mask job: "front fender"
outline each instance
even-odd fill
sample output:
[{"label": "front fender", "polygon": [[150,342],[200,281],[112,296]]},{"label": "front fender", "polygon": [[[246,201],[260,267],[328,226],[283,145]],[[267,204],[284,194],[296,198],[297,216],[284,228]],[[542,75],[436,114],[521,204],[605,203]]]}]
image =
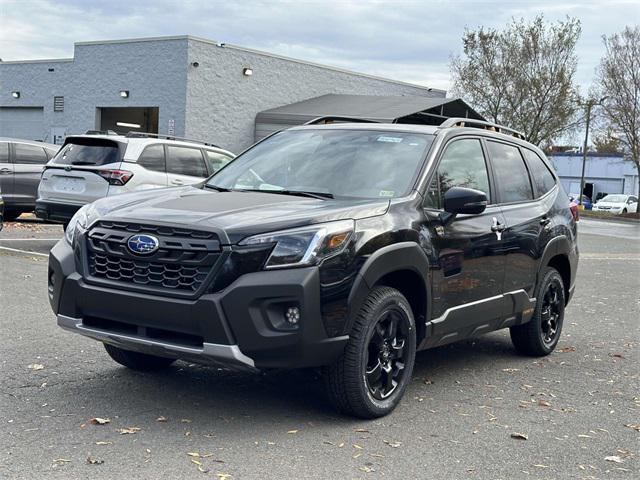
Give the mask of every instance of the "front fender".
[{"label": "front fender", "polygon": [[355,316],[362,306],[369,293],[379,281],[386,275],[398,271],[407,270],[417,273],[422,280],[422,287],[426,301],[426,313],[427,319],[431,310],[430,297],[428,289],[430,284],[430,267],[428,259],[422,248],[416,242],[401,242],[380,248],[368,257],[356,277],[348,298],[348,320],[344,334],[350,331]]}]

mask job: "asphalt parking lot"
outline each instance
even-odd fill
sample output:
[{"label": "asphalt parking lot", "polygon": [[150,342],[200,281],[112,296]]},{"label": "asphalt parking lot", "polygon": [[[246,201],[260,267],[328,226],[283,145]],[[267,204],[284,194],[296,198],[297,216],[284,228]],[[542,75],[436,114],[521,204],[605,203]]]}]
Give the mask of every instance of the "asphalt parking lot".
[{"label": "asphalt parking lot", "polygon": [[574,478],[637,478],[639,469],[640,401],[640,225],[581,220],[580,225],[581,260],[576,294],[566,313],[563,336],[555,353],[543,360],[516,356],[506,331],[419,353],[412,384],[398,409],[388,417],[373,421],[360,421],[336,415],[326,404],[321,383],[314,372],[272,372],[260,375],[244,374],[180,363],[164,373],[144,374],[129,371],[112,362],[98,343],[57,329],[46,295],[46,252],[62,234],[60,226],[26,223],[8,224],[0,234],[0,463],[0,478],[34,479],[39,478],[210,478],[214,479],[275,478],[445,478],[449,479]]}]

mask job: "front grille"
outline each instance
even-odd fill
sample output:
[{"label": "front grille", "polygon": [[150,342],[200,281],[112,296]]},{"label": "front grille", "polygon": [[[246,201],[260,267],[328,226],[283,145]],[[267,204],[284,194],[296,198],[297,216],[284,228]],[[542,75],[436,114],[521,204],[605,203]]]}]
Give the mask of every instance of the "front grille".
[{"label": "front grille", "polygon": [[[143,225],[132,223],[108,222],[100,222],[93,227],[86,237],[88,273],[91,280],[107,282],[116,285],[128,285],[147,290],[159,292],[171,291],[186,294],[194,294],[209,280],[221,255],[220,244],[216,233],[171,227]],[[160,248],[151,254],[144,255],[131,252],[126,244],[131,235],[138,234],[154,235],[158,240]]]}]

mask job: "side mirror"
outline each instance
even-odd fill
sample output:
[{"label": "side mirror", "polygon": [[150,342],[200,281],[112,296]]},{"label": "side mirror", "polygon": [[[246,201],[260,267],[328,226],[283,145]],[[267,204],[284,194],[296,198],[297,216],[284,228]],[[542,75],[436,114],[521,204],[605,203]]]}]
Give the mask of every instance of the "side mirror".
[{"label": "side mirror", "polygon": [[444,211],[452,215],[461,214],[481,214],[486,208],[488,201],[486,194],[481,191],[469,188],[461,187],[452,187],[444,195]]}]

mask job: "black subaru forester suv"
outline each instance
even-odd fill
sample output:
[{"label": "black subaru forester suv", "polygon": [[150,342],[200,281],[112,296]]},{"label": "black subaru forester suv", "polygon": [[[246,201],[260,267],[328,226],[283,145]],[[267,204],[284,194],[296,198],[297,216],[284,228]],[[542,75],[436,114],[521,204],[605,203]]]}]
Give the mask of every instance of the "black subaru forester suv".
[{"label": "black subaru forester suv", "polygon": [[542,152],[508,128],[453,118],[438,126],[362,123],[313,124],[279,132],[258,143],[199,186],[138,192],[103,199],[82,208],[72,219],[64,237],[50,252],[48,296],[60,327],[102,341],[111,358],[129,368],[150,370],[166,367],[177,359],[249,370],[280,368],[323,367],[328,396],[340,411],[367,419],[387,414],[398,404],[410,381],[417,351],[508,327],[516,350],[526,355],[543,356],[553,352],[561,332],[565,308],[573,292],[578,258],[576,223],[566,195]]}]

